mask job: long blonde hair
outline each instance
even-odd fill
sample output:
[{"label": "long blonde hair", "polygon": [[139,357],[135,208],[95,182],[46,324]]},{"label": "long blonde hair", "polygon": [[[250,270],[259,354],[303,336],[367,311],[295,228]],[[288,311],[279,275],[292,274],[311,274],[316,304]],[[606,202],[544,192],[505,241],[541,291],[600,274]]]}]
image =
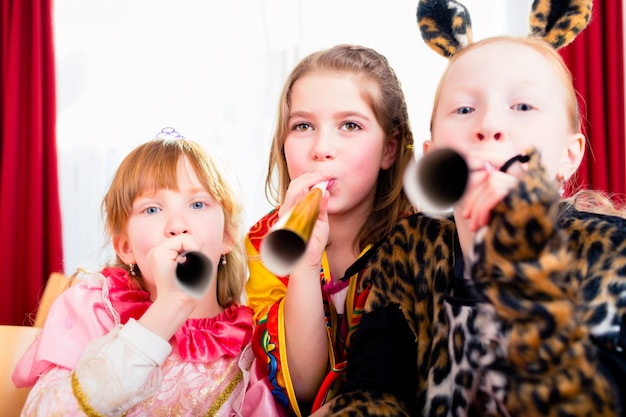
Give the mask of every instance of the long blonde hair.
[{"label": "long blonde hair", "polygon": [[[101,204],[101,210],[108,239],[120,234],[125,234],[134,200],[146,191],[164,189],[178,190],[178,162],[185,156],[202,184],[221,206],[224,213],[225,232],[233,238],[234,242],[231,252],[226,255],[227,263],[218,267],[217,277],[218,287],[217,302],[223,307],[243,301],[245,278],[245,260],[242,242],[239,238],[242,208],[233,190],[219,171],[215,162],[198,143],[181,137],[173,139],[155,139],[139,146],[128,154],[117,169],[110,186]],[[113,266],[129,269],[117,255]],[[140,271],[134,271],[139,285],[143,286]]]},{"label": "long blonde hair", "polygon": [[385,141],[395,138],[399,141],[394,164],[388,169],[379,171],[373,209],[355,239],[355,245],[362,249],[368,244],[380,240],[395,225],[400,214],[412,212],[412,208],[402,189],[402,179],[407,163],[412,156],[413,138],[408,116],[406,101],[398,78],[385,57],[372,49],[356,45],[338,45],[331,48],[313,53],[304,58],[293,70],[286,81],[279,101],[277,122],[270,153],[269,163],[265,186],[266,197],[271,204],[281,204],[291,180],[289,176],[284,151],[284,145],[288,130],[288,120],[290,111],[292,87],[297,80],[309,73],[326,71],[353,74],[360,83],[361,91],[386,135]]}]

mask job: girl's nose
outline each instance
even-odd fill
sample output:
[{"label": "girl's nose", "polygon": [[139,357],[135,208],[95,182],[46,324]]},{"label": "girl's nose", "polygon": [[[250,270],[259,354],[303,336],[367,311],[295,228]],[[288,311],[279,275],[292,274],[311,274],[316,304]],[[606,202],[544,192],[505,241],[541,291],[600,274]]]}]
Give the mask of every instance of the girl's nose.
[{"label": "girl's nose", "polygon": [[494,133],[489,133],[484,131],[480,131],[478,132],[477,133],[477,138],[481,141],[492,138],[497,141],[501,139],[502,135],[502,133],[498,131]]},{"label": "girl's nose", "polygon": [[335,152],[333,140],[332,135],[327,133],[319,132],[316,136],[313,146],[312,151],[312,156],[313,160],[317,161],[321,161],[333,159],[335,156]]},{"label": "girl's nose", "polygon": [[495,140],[497,141],[503,139],[502,123],[500,122],[500,118],[495,110],[485,110],[479,119],[477,128],[476,137],[479,141],[491,140]]},{"label": "girl's nose", "polygon": [[186,223],[181,215],[177,214],[172,217],[168,223],[167,227],[166,234],[170,236],[176,236],[185,233],[189,233],[188,228]]}]

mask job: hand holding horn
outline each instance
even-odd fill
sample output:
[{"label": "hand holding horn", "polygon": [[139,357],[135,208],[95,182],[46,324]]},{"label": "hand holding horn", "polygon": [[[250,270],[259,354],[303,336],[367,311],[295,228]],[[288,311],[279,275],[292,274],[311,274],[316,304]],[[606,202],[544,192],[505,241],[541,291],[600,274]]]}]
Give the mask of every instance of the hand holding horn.
[{"label": "hand holding horn", "polygon": [[278,220],[263,239],[260,250],[261,259],[268,270],[279,276],[285,276],[289,274],[295,265],[304,254],[319,214],[322,198],[327,187],[328,181],[324,181],[314,186],[304,198],[297,202],[295,206]]},{"label": "hand holding horn", "polygon": [[199,251],[187,251],[180,253],[176,269],[176,282],[180,288],[184,291],[191,297],[197,299],[201,299],[207,293],[211,280],[213,269],[213,265],[209,258]]}]

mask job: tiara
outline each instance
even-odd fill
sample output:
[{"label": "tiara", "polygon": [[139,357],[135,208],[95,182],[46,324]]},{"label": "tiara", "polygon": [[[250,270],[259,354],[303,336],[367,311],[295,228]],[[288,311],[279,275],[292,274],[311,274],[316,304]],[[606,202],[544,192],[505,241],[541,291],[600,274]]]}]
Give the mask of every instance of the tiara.
[{"label": "tiara", "polygon": [[185,138],[181,134],[172,127],[165,127],[161,129],[161,131],[156,135],[155,139],[170,139]]}]

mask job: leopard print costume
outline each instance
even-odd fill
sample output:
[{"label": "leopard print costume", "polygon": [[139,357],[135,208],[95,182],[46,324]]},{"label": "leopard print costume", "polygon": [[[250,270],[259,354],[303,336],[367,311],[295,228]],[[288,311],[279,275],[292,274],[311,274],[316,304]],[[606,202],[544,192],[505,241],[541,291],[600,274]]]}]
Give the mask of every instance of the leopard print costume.
[{"label": "leopard print costume", "polygon": [[[578,211],[560,199],[552,181],[547,178],[536,153],[532,153],[527,172],[519,186],[494,208],[490,225],[477,234],[471,272],[466,280],[453,220],[416,215],[401,222],[387,241],[378,247],[362,285],[372,285],[359,329],[353,336],[343,394],[330,404],[331,416],[613,416],[619,413],[617,380],[603,363],[604,351],[620,352],[619,336],[626,333],[621,322],[626,315],[626,219]],[[473,42],[470,15],[462,4],[453,0],[419,0],[417,14],[419,28],[428,47],[449,58]],[[530,13],[531,36],[542,38],[557,49],[571,42],[590,20],[592,0],[535,0]]]},{"label": "leopard print costume", "polygon": [[[616,393],[612,390],[610,377],[599,369],[595,343],[614,350],[626,308],[626,219],[582,212],[560,201],[557,191],[540,166],[538,154],[532,153],[529,169],[519,186],[495,207],[491,224],[477,238],[471,281],[475,286],[455,286],[455,270],[461,260],[455,249],[455,228],[452,220],[432,218],[419,214],[403,220],[385,242],[378,247],[364,278],[364,285],[371,285],[366,312],[352,341],[345,392],[331,403],[331,416],[617,416]],[[392,380],[376,383],[381,377],[376,368],[382,364],[398,378],[410,382],[411,394]],[[407,358],[405,345],[410,345],[414,359],[404,364],[398,358]],[[376,377],[367,379],[368,367]],[[474,294],[464,298],[463,292]]]},{"label": "leopard print costume", "polygon": [[572,0],[564,1],[542,0],[534,0],[532,6],[530,20],[531,35],[541,37],[548,42],[555,48],[558,49],[570,43],[587,25],[591,18],[592,3],[588,0]]}]

